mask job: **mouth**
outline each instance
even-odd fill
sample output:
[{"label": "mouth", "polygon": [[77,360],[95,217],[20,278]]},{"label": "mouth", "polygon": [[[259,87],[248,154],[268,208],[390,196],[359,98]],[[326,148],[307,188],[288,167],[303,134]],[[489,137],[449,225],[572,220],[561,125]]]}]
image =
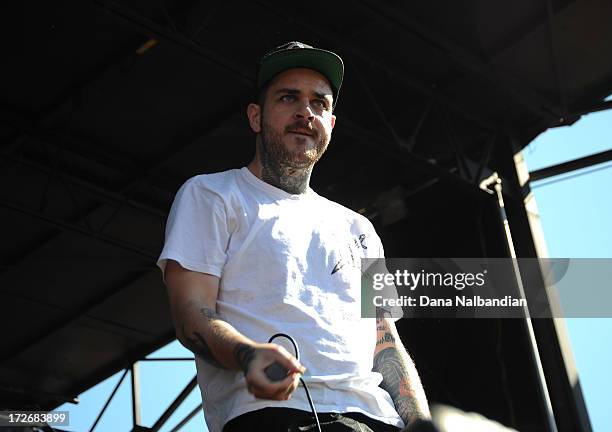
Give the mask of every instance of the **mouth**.
[{"label": "mouth", "polygon": [[295,134],[303,136],[307,136],[312,137],[314,136],[314,132],[310,131],[311,130],[299,129],[295,129],[297,130],[292,130],[288,131],[288,133]]}]

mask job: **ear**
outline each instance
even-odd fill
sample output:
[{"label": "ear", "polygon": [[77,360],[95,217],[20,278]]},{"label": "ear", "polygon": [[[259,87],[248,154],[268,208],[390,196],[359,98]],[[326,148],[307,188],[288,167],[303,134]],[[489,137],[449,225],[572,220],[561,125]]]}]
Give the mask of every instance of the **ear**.
[{"label": "ear", "polygon": [[250,127],[253,131],[253,132],[257,133],[261,132],[261,108],[258,104],[250,103],[247,107],[247,115],[249,122]]},{"label": "ear", "polygon": [[332,114],[331,117],[331,125],[332,129],[334,128],[336,120],[336,116]]}]

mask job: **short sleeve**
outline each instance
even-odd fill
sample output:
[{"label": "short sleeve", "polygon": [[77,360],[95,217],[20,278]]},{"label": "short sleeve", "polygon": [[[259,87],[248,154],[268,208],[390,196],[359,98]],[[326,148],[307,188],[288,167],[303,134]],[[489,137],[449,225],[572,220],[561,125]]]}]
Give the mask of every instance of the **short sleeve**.
[{"label": "short sleeve", "polygon": [[187,181],[179,190],[176,195],[167,220],[164,246],[157,263],[164,274],[167,260],[177,261],[181,266],[189,270],[205,273],[220,277],[227,257],[226,252],[230,235],[224,202],[220,196],[207,188],[196,177]]}]

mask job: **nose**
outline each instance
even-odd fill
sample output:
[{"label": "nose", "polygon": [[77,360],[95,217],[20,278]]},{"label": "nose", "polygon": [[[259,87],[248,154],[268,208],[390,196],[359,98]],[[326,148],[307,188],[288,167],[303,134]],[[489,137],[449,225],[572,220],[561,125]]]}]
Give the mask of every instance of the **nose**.
[{"label": "nose", "polygon": [[302,100],[298,105],[298,107],[295,114],[295,117],[299,119],[308,119],[309,121],[313,121],[315,117],[315,115],[310,105],[310,101],[308,100]]}]

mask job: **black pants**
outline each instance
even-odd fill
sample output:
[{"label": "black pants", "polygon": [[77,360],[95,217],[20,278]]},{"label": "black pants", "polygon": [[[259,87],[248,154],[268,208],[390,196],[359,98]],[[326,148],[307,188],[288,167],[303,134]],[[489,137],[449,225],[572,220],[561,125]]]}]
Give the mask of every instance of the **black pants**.
[{"label": "black pants", "polygon": [[[316,422],[311,412],[288,408],[266,408],[250,412],[237,417],[229,421],[223,428],[223,432],[317,432]],[[322,432],[398,432],[398,428],[376,420],[360,413],[318,413]]]}]

